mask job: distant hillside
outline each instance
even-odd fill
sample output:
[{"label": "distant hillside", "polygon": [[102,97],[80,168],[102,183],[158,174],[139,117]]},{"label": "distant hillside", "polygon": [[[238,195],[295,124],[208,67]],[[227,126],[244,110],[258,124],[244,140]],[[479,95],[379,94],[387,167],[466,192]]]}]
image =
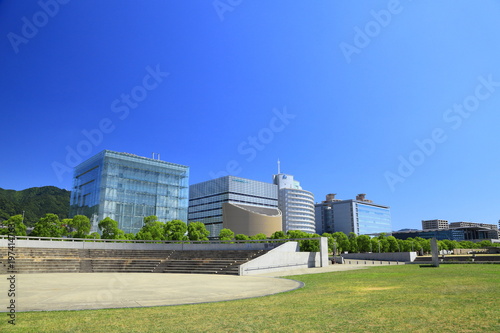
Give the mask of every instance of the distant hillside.
[{"label": "distant hillside", "polygon": [[69,213],[70,191],[52,186],[46,186],[42,187],[37,187],[26,189],[21,191],[0,189],[0,221],[5,220],[14,215],[25,213],[25,218],[24,222],[26,226],[32,226],[42,217],[47,213],[53,213],[59,216],[59,218],[67,218]]}]

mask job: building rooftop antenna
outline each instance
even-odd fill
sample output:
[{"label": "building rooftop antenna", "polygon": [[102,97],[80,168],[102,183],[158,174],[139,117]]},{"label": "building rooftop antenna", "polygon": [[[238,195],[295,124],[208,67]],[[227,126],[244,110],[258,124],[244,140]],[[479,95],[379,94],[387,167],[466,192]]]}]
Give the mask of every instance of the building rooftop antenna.
[{"label": "building rooftop antenna", "polygon": [[280,171],[280,162],[279,157],[277,162],[278,166],[278,174],[282,173]]}]

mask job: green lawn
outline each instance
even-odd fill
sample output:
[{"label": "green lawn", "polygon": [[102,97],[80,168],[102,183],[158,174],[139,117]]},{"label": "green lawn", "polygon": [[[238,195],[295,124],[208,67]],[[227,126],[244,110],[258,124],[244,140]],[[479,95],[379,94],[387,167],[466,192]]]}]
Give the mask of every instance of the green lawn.
[{"label": "green lawn", "polygon": [[442,265],[438,268],[421,268],[417,265],[374,267],[370,269],[296,276],[290,277],[305,283],[305,288],[281,294],[252,299],[205,304],[164,307],[102,310],[17,313],[17,326],[8,325],[6,317],[0,321],[0,331],[25,332],[184,332],[195,331],[218,332],[421,332],[500,332],[500,265]]}]

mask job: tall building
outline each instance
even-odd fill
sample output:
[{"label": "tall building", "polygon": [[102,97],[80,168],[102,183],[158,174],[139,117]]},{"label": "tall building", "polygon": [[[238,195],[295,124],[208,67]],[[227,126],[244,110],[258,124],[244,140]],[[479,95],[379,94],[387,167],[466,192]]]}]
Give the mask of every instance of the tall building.
[{"label": "tall building", "polygon": [[70,201],[71,215],[85,215],[90,218],[93,223],[93,230],[96,230],[97,223],[106,217],[110,217],[118,222],[120,228],[126,233],[136,233],[142,228],[144,216],[156,215],[160,221],[167,221],[178,219],[187,222],[189,167],[155,159],[142,157],[131,154],[104,150],[75,167],[74,174],[74,183]]},{"label": "tall building", "polygon": [[449,228],[449,225],[447,220],[443,220],[435,219],[433,220],[422,220],[422,229],[425,230],[433,230],[438,229],[440,230]]},{"label": "tall building", "polygon": [[[191,185],[189,195],[189,209],[188,218],[189,222],[202,222],[210,232],[210,237],[217,237],[222,228],[228,228],[237,233],[267,233],[271,229],[281,230],[281,215],[278,209],[278,193],[276,185],[232,176],[223,177]],[[275,219],[261,219],[267,216]]]},{"label": "tall building", "polygon": [[320,203],[315,204],[315,217],[316,231],[318,234],[329,233],[335,233],[333,220],[334,219],[333,212],[334,214],[332,203],[343,201],[335,198],[336,194],[326,194],[326,200]]},{"label": "tall building", "polygon": [[278,187],[278,204],[283,216],[283,231],[287,232],[291,230],[298,230],[310,233],[316,233],[315,221],[314,198],[312,193],[302,189],[299,182],[295,180],[293,176],[281,173],[278,170],[278,174],[273,176],[273,181]]},{"label": "tall building", "polygon": [[365,194],[361,194],[357,195],[356,199],[343,200],[335,199],[335,195],[328,194],[325,201],[315,204],[316,212],[316,224],[318,233],[329,232],[329,233],[338,232],[342,232],[346,234],[353,232],[358,235],[369,234],[389,233],[392,231],[391,222],[390,207],[377,204],[374,204],[371,200],[367,200]]}]

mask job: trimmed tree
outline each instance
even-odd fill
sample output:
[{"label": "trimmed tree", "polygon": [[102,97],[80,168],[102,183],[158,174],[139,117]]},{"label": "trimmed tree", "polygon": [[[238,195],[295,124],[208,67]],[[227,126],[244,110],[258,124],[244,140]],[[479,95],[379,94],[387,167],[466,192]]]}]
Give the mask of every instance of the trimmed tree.
[{"label": "trimmed tree", "polygon": [[236,234],[234,238],[236,240],[249,240],[252,239],[248,236],[244,234]]},{"label": "trimmed tree", "polygon": [[230,240],[234,239],[234,232],[227,228],[223,228],[219,233],[219,239],[222,240]]},{"label": "trimmed tree", "polygon": [[166,240],[188,240],[188,237],[186,235],[187,230],[187,226],[186,223],[180,220],[174,220],[167,222],[164,227],[164,231]]},{"label": "trimmed tree", "polygon": [[10,217],[8,220],[3,222],[3,226],[4,225],[8,227],[4,230],[6,234],[12,234],[16,236],[26,236],[26,227],[23,222],[23,216],[19,214],[20,215],[15,215]]},{"label": "trimmed tree", "polygon": [[57,215],[48,213],[36,223],[31,235],[35,236],[44,237],[61,237],[66,234],[67,230],[62,224]]},{"label": "trimmed tree", "polygon": [[105,218],[99,222],[98,226],[102,233],[102,239],[125,239],[125,235],[123,231],[122,230],[118,228],[118,222],[108,217]]},{"label": "trimmed tree", "polygon": [[206,228],[205,224],[201,222],[192,222],[187,225],[188,239],[194,241],[203,241],[208,240],[208,237],[210,233]]},{"label": "trimmed tree", "polygon": [[[84,238],[87,236],[91,229],[91,223],[88,217],[83,215],[77,215],[70,219],[69,220],[67,224],[70,230],[71,230],[70,234],[75,238]],[[66,221],[66,219],[62,222]]]}]

